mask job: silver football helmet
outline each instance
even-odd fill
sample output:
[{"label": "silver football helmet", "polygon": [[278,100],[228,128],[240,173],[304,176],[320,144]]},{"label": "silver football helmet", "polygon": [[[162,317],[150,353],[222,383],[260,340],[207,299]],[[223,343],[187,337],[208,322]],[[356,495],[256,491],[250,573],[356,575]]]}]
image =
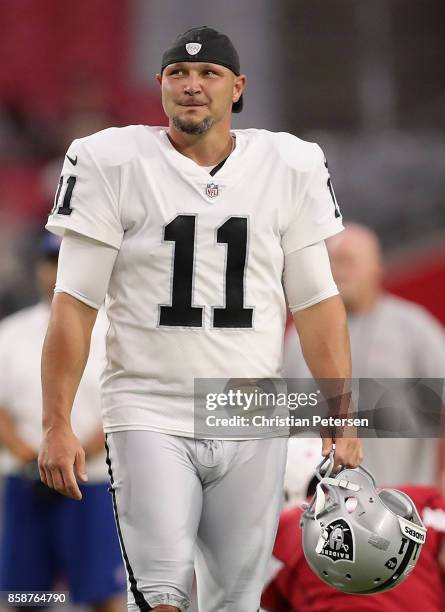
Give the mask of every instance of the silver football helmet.
[{"label": "silver football helmet", "polygon": [[403,582],[415,566],[426,537],[426,529],[412,500],[403,492],[393,489],[376,490],[375,478],[364,468],[342,469],[335,477],[331,476],[333,465],[333,452],[317,466],[316,473],[319,479],[315,496],[305,510],[301,520],[303,548],[306,559],[313,570],[324,582],[344,592],[354,594],[370,594],[386,591]]}]

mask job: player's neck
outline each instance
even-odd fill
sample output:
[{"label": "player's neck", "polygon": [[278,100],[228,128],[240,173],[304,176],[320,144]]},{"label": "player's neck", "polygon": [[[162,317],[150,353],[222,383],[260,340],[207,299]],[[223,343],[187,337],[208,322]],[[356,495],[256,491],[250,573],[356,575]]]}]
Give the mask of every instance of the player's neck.
[{"label": "player's neck", "polygon": [[228,156],[232,152],[234,144],[229,128],[222,130],[214,130],[213,128],[206,133],[201,135],[194,135],[186,134],[177,130],[174,126],[170,125],[167,134],[170,141],[177,151],[196,162],[200,166],[209,166],[216,165]]}]

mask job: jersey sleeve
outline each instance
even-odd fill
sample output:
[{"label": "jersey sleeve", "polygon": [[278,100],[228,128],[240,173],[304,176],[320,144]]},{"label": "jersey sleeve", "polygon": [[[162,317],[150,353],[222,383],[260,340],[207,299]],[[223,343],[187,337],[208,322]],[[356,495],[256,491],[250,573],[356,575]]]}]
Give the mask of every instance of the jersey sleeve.
[{"label": "jersey sleeve", "polygon": [[60,248],[55,293],[62,292],[67,293],[91,307],[99,310],[105,298],[118,250],[106,244],[72,232],[67,231],[62,241]]},{"label": "jersey sleeve", "polygon": [[289,308],[292,313],[307,308],[339,293],[332,275],[329,258],[325,242],[321,241],[285,255],[283,275],[283,284]]},{"label": "jersey sleeve", "polygon": [[69,148],[65,157],[61,175],[55,197],[54,205],[49,217],[46,227],[49,231],[63,236],[67,229],[119,249],[123,238],[123,230],[120,214],[118,193],[119,179],[119,166],[101,163],[99,154],[95,153],[95,147],[88,143],[89,138],[74,140]]},{"label": "jersey sleeve", "polygon": [[282,236],[282,247],[285,254],[292,252],[320,241],[340,232],[343,228],[341,213],[335,196],[326,161],[323,152],[319,146],[314,143],[314,163],[311,171],[303,173],[305,176],[295,182],[296,186],[288,224]]}]

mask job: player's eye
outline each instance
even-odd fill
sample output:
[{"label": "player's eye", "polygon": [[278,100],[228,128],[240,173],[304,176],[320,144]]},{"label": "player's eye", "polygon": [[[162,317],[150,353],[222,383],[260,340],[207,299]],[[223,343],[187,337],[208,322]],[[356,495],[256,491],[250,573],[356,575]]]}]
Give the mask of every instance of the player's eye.
[{"label": "player's eye", "polygon": [[182,76],[183,74],[183,70],[178,68],[177,69],[173,69],[169,72],[169,76],[173,76],[177,75]]}]

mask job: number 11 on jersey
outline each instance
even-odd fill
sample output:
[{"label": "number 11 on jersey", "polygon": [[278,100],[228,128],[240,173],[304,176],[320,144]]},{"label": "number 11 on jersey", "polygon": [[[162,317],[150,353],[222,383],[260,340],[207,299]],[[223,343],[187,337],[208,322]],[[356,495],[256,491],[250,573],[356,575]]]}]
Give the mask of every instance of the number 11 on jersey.
[{"label": "number 11 on jersey", "polygon": [[[192,306],[192,297],[194,273],[196,216],[183,214],[178,216],[164,227],[164,240],[175,242],[172,276],[171,306],[160,305],[160,314],[159,325],[167,326],[203,327],[203,307]],[[235,216],[227,219],[217,230],[216,234],[217,242],[227,245],[225,280],[225,307],[212,307],[212,323],[214,328],[252,328],[253,308],[244,308],[244,282],[247,254],[248,232],[248,218]]]}]

